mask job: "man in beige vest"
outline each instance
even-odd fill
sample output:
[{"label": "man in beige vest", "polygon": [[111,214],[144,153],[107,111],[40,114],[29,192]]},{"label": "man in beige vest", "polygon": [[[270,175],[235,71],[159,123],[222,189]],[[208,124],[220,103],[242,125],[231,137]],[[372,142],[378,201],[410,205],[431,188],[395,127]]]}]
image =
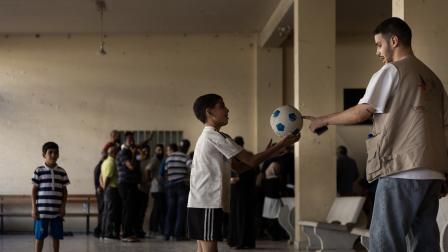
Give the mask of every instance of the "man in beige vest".
[{"label": "man in beige vest", "polygon": [[373,75],[368,85],[364,96],[357,105],[345,111],[320,117],[306,116],[311,122],[310,129],[313,133],[328,125],[339,125],[356,124],[373,117],[374,124],[366,142],[368,156],[366,174],[369,182],[379,179],[376,194],[370,233],[370,251],[379,252],[410,251],[439,251],[439,234],[436,218],[438,210],[438,201],[445,179],[445,174],[448,170],[447,142],[445,138],[445,132],[448,128],[448,97],[440,80],[430,69],[414,56],[411,45],[412,32],[408,25],[400,18],[389,18],[378,25],[374,32],[374,38],[377,49],[376,53],[385,65]]}]

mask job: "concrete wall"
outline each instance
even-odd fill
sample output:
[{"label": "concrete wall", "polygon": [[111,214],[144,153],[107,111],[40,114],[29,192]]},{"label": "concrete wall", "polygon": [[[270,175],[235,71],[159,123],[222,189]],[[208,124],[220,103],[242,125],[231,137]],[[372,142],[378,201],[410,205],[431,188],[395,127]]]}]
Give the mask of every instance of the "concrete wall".
[{"label": "concrete wall", "polygon": [[415,55],[431,68],[439,77],[446,87],[448,87],[448,70],[446,66],[446,62],[448,57],[448,50],[447,46],[448,36],[448,19],[446,16],[446,11],[448,7],[448,1],[443,0],[421,1],[399,0],[392,0],[393,8],[392,7],[393,15],[404,19],[411,27],[413,34],[413,48]]},{"label": "concrete wall", "polygon": [[0,180],[0,193],[5,194],[28,194],[31,190],[30,179],[35,168],[42,163],[41,146],[45,141],[52,140],[57,142],[61,149],[59,164],[67,170],[72,183],[69,187],[69,193],[93,193],[93,169],[99,158],[100,149],[107,139],[109,131],[114,128],[122,130],[184,130],[184,136],[195,142],[202,129],[202,124],[195,119],[191,106],[198,95],[214,92],[222,95],[230,111],[230,125],[222,129],[233,136],[240,135],[245,137],[248,149],[255,150],[255,71],[256,36],[250,35],[140,36],[113,36],[106,39],[107,56],[97,55],[98,38],[94,36],[75,36],[55,36],[36,38],[29,36],[14,36],[0,39],[0,134],[2,142],[0,146],[1,173]]}]

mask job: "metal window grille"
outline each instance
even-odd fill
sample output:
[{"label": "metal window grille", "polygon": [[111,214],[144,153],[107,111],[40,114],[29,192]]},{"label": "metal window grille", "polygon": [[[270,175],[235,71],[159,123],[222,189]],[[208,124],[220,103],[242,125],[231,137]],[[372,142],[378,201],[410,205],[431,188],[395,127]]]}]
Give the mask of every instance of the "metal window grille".
[{"label": "metal window grille", "polygon": [[[133,132],[136,144],[138,145],[146,140],[151,137],[151,139],[148,144],[151,148],[151,152],[153,152],[157,144],[163,144],[165,147],[172,143],[180,144],[179,143],[183,138],[183,131],[156,130],[147,130],[133,131],[129,130],[131,132]],[[122,144],[124,141],[124,134],[127,130],[123,130],[119,131],[121,140]],[[152,133],[152,138],[151,136]]]}]

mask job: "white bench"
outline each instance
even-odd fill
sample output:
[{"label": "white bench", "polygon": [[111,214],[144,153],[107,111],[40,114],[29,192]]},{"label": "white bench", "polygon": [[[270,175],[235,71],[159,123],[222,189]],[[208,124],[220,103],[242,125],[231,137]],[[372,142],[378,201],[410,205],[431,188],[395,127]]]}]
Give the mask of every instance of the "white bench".
[{"label": "white bench", "polygon": [[304,221],[303,220],[298,222],[308,241],[307,248],[308,250],[329,251],[336,251],[340,252],[345,251],[353,251],[353,245],[359,235],[351,234],[349,224],[356,224],[366,197],[337,197],[334,201],[327,217],[326,222]]},{"label": "white bench", "polygon": [[280,210],[279,217],[278,219],[279,223],[288,234],[289,236],[289,244],[293,244],[295,237],[295,229],[294,225],[295,221],[295,205],[294,198],[292,197],[283,197],[282,199],[281,197],[282,206]]},{"label": "white bench", "polygon": [[369,246],[370,238],[369,231],[368,229],[358,228],[353,228],[351,232],[351,233],[355,235],[360,236],[361,240],[361,243],[364,248],[368,251],[369,250]]},{"label": "white bench", "polygon": [[440,243],[441,251],[444,252],[448,252],[448,197],[444,197],[439,200],[439,208],[437,218],[437,222],[439,227],[440,235]]}]

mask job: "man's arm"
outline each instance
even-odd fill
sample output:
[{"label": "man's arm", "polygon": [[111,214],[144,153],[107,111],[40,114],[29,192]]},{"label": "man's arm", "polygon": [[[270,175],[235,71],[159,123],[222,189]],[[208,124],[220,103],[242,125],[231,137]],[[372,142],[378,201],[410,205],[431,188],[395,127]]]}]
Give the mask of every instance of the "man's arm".
[{"label": "man's arm", "polygon": [[36,204],[38,188],[36,185],[33,185],[32,192],[32,217],[34,220],[38,219],[37,205]]},{"label": "man's arm", "polygon": [[109,186],[111,179],[110,177],[106,177],[103,184],[103,188],[104,190]]},{"label": "man's arm", "polygon": [[124,163],[127,169],[131,170],[132,172],[135,168],[134,166],[131,161],[132,160],[125,160]]},{"label": "man's arm", "polygon": [[367,120],[372,116],[375,110],[371,105],[367,104],[359,104],[346,110],[341,112],[319,117],[306,116],[302,117],[311,121],[309,128],[313,133],[319,128],[329,125],[348,125],[357,124]]},{"label": "man's arm", "polygon": [[289,135],[285,137],[277,144],[272,146],[267,146],[269,147],[265,150],[255,155],[245,150],[243,150],[238,154],[234,157],[251,167],[256,167],[262,162],[281,153],[281,152],[285,150],[285,148],[293,144],[299,140],[300,139],[300,135]]}]

